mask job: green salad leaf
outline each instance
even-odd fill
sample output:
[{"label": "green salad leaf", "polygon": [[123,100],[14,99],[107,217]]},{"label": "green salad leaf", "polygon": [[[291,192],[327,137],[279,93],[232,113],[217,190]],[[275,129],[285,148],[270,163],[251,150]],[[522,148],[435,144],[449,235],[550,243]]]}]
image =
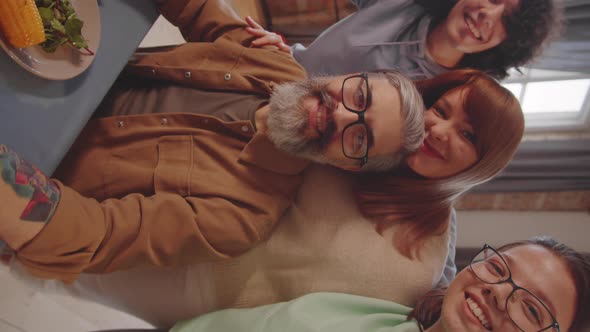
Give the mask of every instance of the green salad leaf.
[{"label": "green salad leaf", "polygon": [[82,53],[90,55],[94,54],[88,47],[88,43],[82,35],[83,22],[77,15],[69,0],[34,0],[37,6],[44,25],[46,37],[46,41],[40,45],[45,51],[52,53],[59,47],[63,45],[69,45],[83,51]]}]

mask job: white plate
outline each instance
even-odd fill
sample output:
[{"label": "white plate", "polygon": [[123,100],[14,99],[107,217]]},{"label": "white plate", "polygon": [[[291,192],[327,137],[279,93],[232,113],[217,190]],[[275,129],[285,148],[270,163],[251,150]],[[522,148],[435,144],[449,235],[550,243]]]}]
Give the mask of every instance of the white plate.
[{"label": "white plate", "polygon": [[[53,53],[44,52],[40,46],[34,46],[22,49],[14,48],[0,35],[0,45],[16,63],[35,75],[52,80],[64,80],[72,78],[84,72],[90,65],[96,56],[82,54],[76,49],[66,46],[61,46]],[[100,18],[98,5],[96,0],[70,0],[78,16],[84,23],[82,30],[82,35],[87,41],[89,49],[96,54],[98,50],[100,39]]]}]

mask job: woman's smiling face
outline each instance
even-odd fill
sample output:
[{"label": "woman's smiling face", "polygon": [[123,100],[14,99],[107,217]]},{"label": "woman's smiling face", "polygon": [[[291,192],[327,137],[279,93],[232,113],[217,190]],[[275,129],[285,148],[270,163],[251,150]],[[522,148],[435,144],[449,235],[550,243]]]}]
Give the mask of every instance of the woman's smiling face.
[{"label": "woman's smiling face", "polygon": [[464,102],[467,90],[463,88],[456,88],[443,95],[431,108],[427,110],[424,117],[426,134],[423,145],[406,159],[406,165],[416,173],[426,178],[445,178],[460,173],[475,164],[479,159],[476,147],[476,136],[467,113],[464,109]]},{"label": "woman's smiling face", "polygon": [[[517,332],[521,331],[514,323],[506,309],[507,299],[514,290],[514,286],[508,282],[496,284],[487,284],[478,279],[471,268],[467,267],[457,275],[450,285],[445,296],[439,321],[433,326],[433,330],[453,332],[475,331],[488,332],[486,331]],[[573,279],[564,260],[542,246],[528,244],[519,246],[500,252],[510,271],[515,284],[529,291],[541,300],[555,318],[562,331],[568,331],[573,322],[575,310],[576,290]],[[544,317],[541,313],[543,305],[535,306],[524,298],[518,296],[509,299],[510,313],[525,326],[529,319],[534,327],[538,320],[543,320],[543,328],[548,327],[548,321],[552,323],[552,317]],[[521,311],[525,313],[525,318],[520,319],[516,316]],[[498,273],[505,273],[508,277],[508,271],[498,271]],[[553,328],[546,331],[555,331]]]}]

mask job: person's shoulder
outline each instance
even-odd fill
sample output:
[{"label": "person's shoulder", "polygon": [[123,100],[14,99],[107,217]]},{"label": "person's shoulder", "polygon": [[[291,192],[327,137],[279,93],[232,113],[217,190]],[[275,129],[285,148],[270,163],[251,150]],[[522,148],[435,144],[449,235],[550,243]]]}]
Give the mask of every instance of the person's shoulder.
[{"label": "person's shoulder", "polygon": [[264,67],[269,74],[269,75],[274,77],[273,81],[277,83],[281,83],[304,80],[308,78],[306,71],[291,54],[286,53],[276,49],[264,49],[265,52],[257,52],[257,59],[264,63]]}]

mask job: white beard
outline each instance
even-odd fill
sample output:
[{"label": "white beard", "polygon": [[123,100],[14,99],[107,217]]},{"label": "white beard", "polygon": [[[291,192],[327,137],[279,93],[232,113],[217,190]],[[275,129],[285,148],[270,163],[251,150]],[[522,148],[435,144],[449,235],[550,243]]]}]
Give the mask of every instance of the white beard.
[{"label": "white beard", "polygon": [[[309,80],[282,84],[275,89],[270,99],[270,109],[267,121],[267,134],[272,142],[280,149],[296,156],[314,161],[320,163],[327,163],[328,161],[323,154],[325,144],[322,138],[316,139],[312,139],[305,136],[304,132],[309,126],[309,116],[303,105],[304,99],[310,97],[316,97],[328,104],[333,103],[330,97],[326,94],[322,94],[322,90],[325,86],[326,78],[316,78]],[[333,129],[327,128],[324,137],[332,137]]]}]

